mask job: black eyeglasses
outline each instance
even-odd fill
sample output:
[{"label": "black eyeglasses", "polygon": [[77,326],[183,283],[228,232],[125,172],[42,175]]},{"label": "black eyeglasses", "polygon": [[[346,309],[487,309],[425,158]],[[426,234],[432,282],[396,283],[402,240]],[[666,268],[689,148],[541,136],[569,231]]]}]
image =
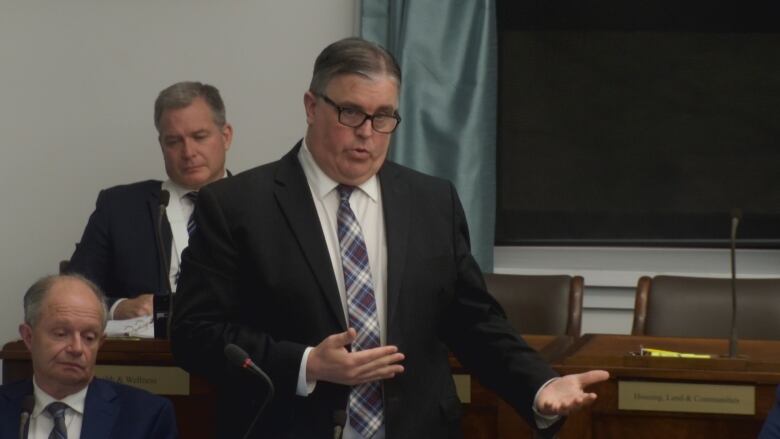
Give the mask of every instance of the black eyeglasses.
[{"label": "black eyeglasses", "polygon": [[318,94],[324,101],[335,108],[338,112],[338,121],[344,125],[353,128],[357,128],[363,125],[367,120],[371,120],[371,125],[373,130],[380,133],[388,134],[393,132],[401,121],[401,117],[396,113],[391,115],[385,114],[378,114],[370,115],[356,108],[340,106],[323,94]]}]

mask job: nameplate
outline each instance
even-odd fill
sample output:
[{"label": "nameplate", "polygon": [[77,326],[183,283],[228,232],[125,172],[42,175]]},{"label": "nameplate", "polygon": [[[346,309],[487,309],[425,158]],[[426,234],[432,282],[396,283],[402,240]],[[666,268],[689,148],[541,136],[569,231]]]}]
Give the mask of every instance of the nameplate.
[{"label": "nameplate", "polygon": [[455,384],[456,390],[457,395],[461,402],[462,403],[471,403],[471,382],[470,375],[462,374],[453,374],[453,379]]},{"label": "nameplate", "polygon": [[95,376],[99,378],[143,389],[152,393],[160,395],[189,395],[190,385],[189,374],[183,370],[177,367],[145,366],[103,365],[97,365],[95,368]]},{"label": "nameplate", "polygon": [[723,414],[755,415],[755,387],[748,385],[731,385],[630,381],[618,381],[618,410],[633,410]]}]

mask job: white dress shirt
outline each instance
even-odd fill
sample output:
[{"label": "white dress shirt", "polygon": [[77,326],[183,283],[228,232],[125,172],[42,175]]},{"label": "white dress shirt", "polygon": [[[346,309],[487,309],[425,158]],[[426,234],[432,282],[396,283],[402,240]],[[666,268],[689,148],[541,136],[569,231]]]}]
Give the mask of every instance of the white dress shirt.
[{"label": "white dress shirt", "polygon": [[44,409],[51,403],[57,401],[67,404],[69,408],[65,411],[65,424],[67,428],[68,439],[80,439],[83,420],[85,400],[88,386],[76,393],[70,395],[61,400],[54,399],[39,387],[34,377],[33,379],[35,405],[32,413],[29,419],[29,430],[28,439],[48,439],[54,425],[53,417]]},{"label": "white dress shirt", "polygon": [[[380,330],[380,342],[383,346],[386,341],[386,304],[387,250],[384,219],[379,179],[374,175],[351,193],[350,205],[361,228],[367,249]],[[346,322],[349,322],[346,291],[344,282],[339,240],[337,232],[337,212],[340,200],[337,190],[339,183],[331,179],[318,167],[304,140],[298,156],[311,191],[318,216],[320,221],[336,279]],[[300,368],[297,393],[302,396],[310,394],[317,383],[306,382],[306,365],[311,348],[306,348]],[[347,419],[342,438],[347,439],[363,439],[352,427]],[[385,433],[384,424],[371,439],[384,439]]]}]

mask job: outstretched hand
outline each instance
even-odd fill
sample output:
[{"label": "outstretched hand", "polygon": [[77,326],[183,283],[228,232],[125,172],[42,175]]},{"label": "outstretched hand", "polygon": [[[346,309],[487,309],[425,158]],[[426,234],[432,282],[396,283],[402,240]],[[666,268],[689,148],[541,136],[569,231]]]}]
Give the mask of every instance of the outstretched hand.
[{"label": "outstretched hand", "polygon": [[597,395],[594,393],[585,392],[585,388],[592,384],[605,381],[609,378],[609,373],[602,370],[593,370],[584,373],[568,375],[558,378],[550,383],[540,391],[536,403],[538,412],[544,415],[560,415],[565,416],[590,404],[597,399]]},{"label": "outstretched hand", "polygon": [[356,352],[347,351],[346,346],[354,342],[357,336],[355,329],[351,328],[344,332],[331,335],[326,338],[310,352],[306,367],[307,381],[325,381],[347,385],[355,385],[373,381],[391,378],[404,371],[404,367],[398,363],[404,359],[404,355],[398,351],[397,346],[383,346]]}]

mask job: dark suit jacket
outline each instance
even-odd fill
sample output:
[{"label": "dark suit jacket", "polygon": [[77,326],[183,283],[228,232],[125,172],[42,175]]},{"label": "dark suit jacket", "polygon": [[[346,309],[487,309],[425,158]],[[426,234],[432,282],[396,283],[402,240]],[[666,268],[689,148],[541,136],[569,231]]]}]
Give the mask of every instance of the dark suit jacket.
[{"label": "dark suit jacket", "polygon": [[[81,436],[82,439],[173,439],[178,437],[176,423],[173,408],[169,400],[135,388],[95,378],[90,384],[86,396]],[[0,438],[18,438],[22,399],[33,392],[32,380],[25,380],[10,384],[0,386]]]},{"label": "dark suit jacket", "polygon": [[[96,208],[90,217],[81,240],[77,245],[68,265],[67,271],[79,273],[90,279],[104,290],[112,303],[119,298],[131,298],[143,293],[160,293],[168,290],[164,283],[168,273],[162,271],[160,260],[160,248],[156,238],[155,229],[159,215],[159,201],[161,181],[150,180],[132,184],[113,187],[101,191],[96,202]],[[164,219],[163,228],[163,248],[168,261],[171,247],[171,233],[169,224]]]},{"label": "dark suit jacket", "polygon": [[780,386],[777,387],[776,394],[776,400],[772,409],[769,413],[761,431],[759,435],[759,439],[780,439]]},{"label": "dark suit jacket", "polygon": [[[331,437],[333,412],[346,407],[349,387],[323,382],[318,383],[314,392],[306,398],[295,396],[298,371],[305,346],[317,346],[326,336],[347,330],[335,277],[315,206],[297,155],[298,145],[282,159],[216,183],[201,191],[196,219],[198,229],[184,255],[179,297],[174,312],[172,349],[177,361],[186,369],[209,376],[221,384],[218,423],[221,438],[242,437],[265,391],[257,380],[243,375],[224,361],[223,346],[232,341],[245,349],[276,385],[276,396],[259,421],[254,437],[293,438]],[[387,255],[387,344],[396,345],[405,355],[405,372],[383,383],[387,438],[439,438],[460,437],[460,408],[447,359],[449,349],[486,384],[495,389],[530,420],[533,396],[542,384],[556,375],[509,326],[500,307],[486,291],[479,267],[471,255],[465,216],[453,185],[387,161],[379,172],[386,227]]]}]

